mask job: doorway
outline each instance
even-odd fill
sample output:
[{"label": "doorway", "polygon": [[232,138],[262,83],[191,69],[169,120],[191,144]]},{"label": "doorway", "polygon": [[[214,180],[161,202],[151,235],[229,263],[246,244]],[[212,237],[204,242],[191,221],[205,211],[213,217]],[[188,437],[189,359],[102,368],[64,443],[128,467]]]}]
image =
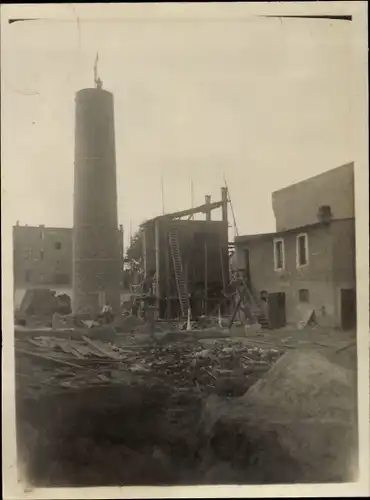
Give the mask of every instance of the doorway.
[{"label": "doorway", "polygon": [[285,292],[279,292],[277,293],[268,293],[268,300],[269,320],[270,328],[274,329],[275,328],[283,328],[286,324],[286,307]]},{"label": "doorway", "polygon": [[343,330],[348,330],[352,329],[356,327],[356,291],[353,289],[341,289],[341,326]]},{"label": "doorway", "polygon": [[244,251],[244,255],[245,273],[245,278],[248,285],[250,285],[251,281],[250,259],[250,254],[249,249],[245,249]]}]

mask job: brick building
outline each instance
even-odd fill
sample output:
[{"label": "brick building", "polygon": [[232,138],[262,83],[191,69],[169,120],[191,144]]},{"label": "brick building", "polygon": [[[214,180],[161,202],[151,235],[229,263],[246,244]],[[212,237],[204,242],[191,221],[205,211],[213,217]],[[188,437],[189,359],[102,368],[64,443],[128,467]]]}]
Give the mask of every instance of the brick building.
[{"label": "brick building", "polygon": [[[15,306],[19,305],[26,290],[32,288],[48,288],[63,293],[67,293],[72,299],[72,240],[73,230],[69,228],[57,228],[41,226],[22,226],[18,224],[13,227],[13,262],[14,284]],[[119,233],[120,248],[123,270],[123,229],[121,225]]]},{"label": "brick building", "polygon": [[272,193],[272,201],[276,222],[276,233],[239,236],[235,240],[237,267],[244,272],[252,290],[257,297],[266,292],[280,308],[281,324],[298,322],[307,311],[313,310],[318,323],[345,328],[353,328],[356,320],[356,293],[354,186],[354,164],[350,163]]}]

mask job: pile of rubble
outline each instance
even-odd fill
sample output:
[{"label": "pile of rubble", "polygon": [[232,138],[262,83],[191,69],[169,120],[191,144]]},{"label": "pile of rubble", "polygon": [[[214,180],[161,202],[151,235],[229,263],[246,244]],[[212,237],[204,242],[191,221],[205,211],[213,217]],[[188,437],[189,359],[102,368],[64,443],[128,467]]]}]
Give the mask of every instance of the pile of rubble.
[{"label": "pile of rubble", "polygon": [[72,338],[49,335],[16,336],[15,343],[17,363],[17,389],[33,393],[50,390],[114,384],[130,384],[137,380],[155,381],[178,388],[194,389],[199,392],[233,395],[243,393],[264,373],[270,369],[283,352],[272,348],[266,349],[248,346],[245,340],[223,338],[210,340],[195,337],[185,332],[179,332],[174,338],[165,338],[159,341],[153,336],[144,337],[145,343],[134,334],[116,337],[114,342],[100,340],[84,335]]},{"label": "pile of rubble", "polygon": [[168,331],[166,325],[158,325],[158,332],[146,333],[144,324],[123,335],[111,328],[105,332],[87,328],[71,332],[45,331],[17,332],[15,338],[16,363],[17,412],[20,453],[35,484],[56,485],[160,484],[259,483],[341,481],[349,479],[349,464],[342,450],[349,450],[349,461],[356,452],[355,431],[356,384],[351,374],[313,351],[285,350],[281,341],[278,349],[265,339],[228,337],[224,330]]}]

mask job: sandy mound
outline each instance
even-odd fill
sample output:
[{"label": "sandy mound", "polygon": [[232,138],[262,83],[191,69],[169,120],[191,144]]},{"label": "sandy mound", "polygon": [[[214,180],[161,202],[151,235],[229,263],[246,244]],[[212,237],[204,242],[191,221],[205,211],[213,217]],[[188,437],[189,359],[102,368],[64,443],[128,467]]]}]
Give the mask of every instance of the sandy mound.
[{"label": "sandy mound", "polygon": [[[282,451],[299,466],[299,473],[294,470],[294,477],[286,479],[296,482],[348,481],[353,479],[352,472],[356,468],[355,459],[357,452],[356,386],[354,376],[348,371],[331,363],[327,359],[316,352],[302,352],[296,351],[285,354],[270,370],[266,375],[250,388],[245,395],[225,403],[214,396],[207,401],[204,414],[210,437],[221,423],[239,432],[246,439],[254,444],[254,453],[268,437],[270,449],[274,450],[272,443],[276,443],[276,450]],[[282,459],[277,454],[275,463]]]},{"label": "sandy mound", "polygon": [[353,409],[356,398],[353,374],[347,370],[328,361],[325,357],[314,351],[304,352],[287,352],[271,369],[268,373],[255,384],[242,399],[245,405],[253,405],[255,410],[260,409],[262,413],[255,416],[259,418],[271,417],[275,420],[281,420],[285,418],[313,418],[317,416],[321,419],[334,419],[347,422],[349,414]]}]

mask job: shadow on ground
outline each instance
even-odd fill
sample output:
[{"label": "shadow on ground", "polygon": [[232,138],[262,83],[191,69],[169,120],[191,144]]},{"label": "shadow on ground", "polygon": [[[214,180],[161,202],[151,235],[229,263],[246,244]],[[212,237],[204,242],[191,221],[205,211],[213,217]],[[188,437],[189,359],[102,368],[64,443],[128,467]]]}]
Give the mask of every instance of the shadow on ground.
[{"label": "shadow on ground", "polygon": [[217,483],[265,483],[288,482],[297,480],[300,476],[299,466],[284,451],[273,434],[258,440],[248,440],[247,436],[238,429],[219,423],[209,437],[205,431],[201,416],[203,403],[196,393],[183,395],[157,387],[138,387],[102,387],[76,391],[60,395],[42,397],[37,400],[26,399],[19,401],[17,410],[19,454],[26,470],[29,481],[33,486],[159,485]]}]

